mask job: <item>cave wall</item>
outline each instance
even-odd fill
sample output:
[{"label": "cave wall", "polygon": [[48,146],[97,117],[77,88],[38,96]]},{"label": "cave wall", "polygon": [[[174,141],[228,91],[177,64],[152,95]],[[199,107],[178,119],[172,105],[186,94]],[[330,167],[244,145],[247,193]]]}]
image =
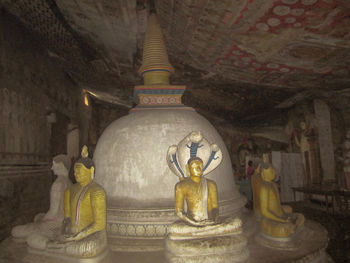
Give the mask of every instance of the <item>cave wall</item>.
[{"label": "cave wall", "polygon": [[65,149],[59,143],[65,144],[64,138],[67,122],[76,122],[75,114],[78,96],[77,88],[67,76],[50,58],[46,49],[33,33],[25,28],[14,18],[0,9],[0,145],[0,240],[9,235],[12,226],[32,221],[36,213],[48,211],[49,203],[49,191],[53,178],[50,166],[52,155]]}]

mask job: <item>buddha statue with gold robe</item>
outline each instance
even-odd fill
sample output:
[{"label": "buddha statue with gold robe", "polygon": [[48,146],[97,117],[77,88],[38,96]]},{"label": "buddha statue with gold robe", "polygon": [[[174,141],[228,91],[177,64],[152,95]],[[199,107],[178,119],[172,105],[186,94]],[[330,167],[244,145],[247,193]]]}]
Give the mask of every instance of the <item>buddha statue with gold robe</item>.
[{"label": "buddha statue with gold robe", "polygon": [[180,181],[175,186],[175,210],[176,214],[181,220],[176,221],[168,227],[168,233],[166,241],[166,255],[168,262],[232,262],[233,257],[236,262],[246,262],[249,256],[249,252],[247,248],[247,239],[242,233],[242,221],[236,217],[230,217],[220,218],[219,213],[218,190],[215,181],[205,178],[206,174],[213,170],[221,163],[222,155],[220,148],[215,144],[211,144],[202,136],[200,132],[192,132],[178,144],[169,147],[167,157],[168,165],[172,172],[179,176]]},{"label": "buddha statue with gold robe", "polygon": [[218,235],[220,234],[239,231],[242,225],[240,218],[232,218],[219,220],[218,191],[215,181],[205,178],[204,175],[213,170],[219,165],[222,159],[222,152],[216,144],[211,144],[202,136],[200,132],[192,132],[176,146],[170,146],[168,152],[167,158],[169,167],[175,174],[179,176],[180,181],[175,185],[175,209],[176,215],[183,221],[181,222],[172,224],[169,228],[169,233],[172,238],[176,238],[177,235],[182,236],[186,235],[197,236],[214,234]]},{"label": "buddha statue with gold robe", "polygon": [[[198,157],[194,157],[188,160],[188,165],[191,176],[183,180],[176,184],[175,190],[176,208],[175,206],[176,213],[180,218],[192,225],[199,226],[211,225],[218,221],[219,212],[218,209],[218,200],[217,187],[215,182],[211,180],[202,177],[203,173],[203,161]],[[187,213],[184,212],[184,201],[187,205]]]},{"label": "buddha statue with gold robe", "polygon": [[92,160],[88,156],[88,151],[85,145],[82,151],[82,157],[75,164],[74,169],[74,173],[77,183],[73,185],[64,192],[64,219],[62,227],[62,233],[53,240],[40,239],[40,236],[28,243],[32,248],[43,249],[51,253],[57,253],[80,258],[90,258],[95,256],[106,250],[107,246],[106,227],[106,195],[104,189],[99,185],[93,181],[95,167]]},{"label": "buddha statue with gold robe", "polygon": [[254,194],[259,196],[253,199],[259,202],[255,208],[259,210],[258,213],[262,215],[261,224],[261,229],[263,233],[269,236],[278,238],[289,237],[295,232],[297,228],[303,225],[305,220],[303,215],[298,213],[292,213],[292,207],[281,205],[277,184],[273,182],[276,176],[274,167],[267,162],[267,155],[263,155],[264,162],[259,169],[261,172],[261,180],[256,184]]}]

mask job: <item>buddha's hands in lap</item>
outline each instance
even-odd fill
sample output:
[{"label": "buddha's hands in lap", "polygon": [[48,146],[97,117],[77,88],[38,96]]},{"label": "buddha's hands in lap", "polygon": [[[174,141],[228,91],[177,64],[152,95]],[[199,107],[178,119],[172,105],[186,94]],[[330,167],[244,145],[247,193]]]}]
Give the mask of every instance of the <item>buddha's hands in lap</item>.
[{"label": "buddha's hands in lap", "polygon": [[65,247],[67,243],[79,240],[80,239],[79,232],[78,234],[72,235],[62,235],[58,236],[56,240],[50,241],[48,244],[48,248],[53,248],[57,249]]},{"label": "buddha's hands in lap", "polygon": [[56,240],[52,240],[47,243],[47,248],[52,249],[58,249],[63,248],[65,247],[67,242],[65,241],[65,237],[62,235],[60,235]]},{"label": "buddha's hands in lap", "polygon": [[206,226],[215,224],[215,221],[214,220],[206,219],[207,220],[195,221],[191,220],[194,222],[192,224],[196,226]]},{"label": "buddha's hands in lap", "polygon": [[63,221],[62,226],[62,232],[61,230],[62,235],[69,235],[71,228],[71,222],[69,218],[65,218]]},{"label": "buddha's hands in lap", "polygon": [[190,218],[182,212],[179,212],[177,215],[183,220],[190,224],[194,226],[205,226],[212,225],[216,223],[214,220],[209,219],[198,221],[196,221]]}]

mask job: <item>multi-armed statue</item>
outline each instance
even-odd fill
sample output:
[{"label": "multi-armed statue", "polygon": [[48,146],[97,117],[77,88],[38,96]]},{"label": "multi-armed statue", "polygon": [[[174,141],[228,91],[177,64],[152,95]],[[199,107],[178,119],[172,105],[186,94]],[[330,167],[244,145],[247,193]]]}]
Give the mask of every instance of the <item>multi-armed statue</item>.
[{"label": "multi-armed statue", "polygon": [[215,144],[211,144],[202,136],[200,132],[192,132],[177,145],[171,146],[168,148],[167,159],[168,165],[172,172],[178,176],[180,180],[175,187],[175,212],[182,221],[173,223],[168,229],[167,248],[168,261],[175,262],[181,258],[187,262],[191,262],[191,260],[201,260],[201,262],[225,262],[234,256],[238,262],[244,262],[248,259],[249,254],[246,248],[246,238],[240,235],[241,231],[242,223],[239,218],[219,218],[219,209],[217,185],[213,180],[207,179],[204,176],[213,170],[221,163],[222,157],[221,149]]},{"label": "multi-armed statue", "polygon": [[91,258],[96,257],[106,251],[107,247],[106,226],[106,195],[104,189],[99,185],[93,181],[95,168],[93,162],[88,156],[88,151],[85,145],[82,150],[82,156],[75,164],[74,169],[74,173],[77,183],[66,190],[64,194],[64,218],[61,235],[49,239],[39,235],[33,236],[28,242],[29,246],[36,249],[44,250],[52,255],[59,254],[81,258]]}]

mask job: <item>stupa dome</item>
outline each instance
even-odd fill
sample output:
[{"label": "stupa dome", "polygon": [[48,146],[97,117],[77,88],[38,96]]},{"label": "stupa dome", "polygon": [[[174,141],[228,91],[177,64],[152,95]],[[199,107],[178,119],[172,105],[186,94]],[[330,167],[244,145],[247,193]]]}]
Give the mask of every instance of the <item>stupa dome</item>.
[{"label": "stupa dome", "polygon": [[170,207],[174,207],[174,187],[178,180],[169,169],[166,160],[167,150],[170,145],[176,144],[192,131],[200,131],[208,141],[218,144],[223,153],[223,162],[213,172],[209,173],[208,178],[215,180],[218,186],[220,201],[239,199],[240,196],[235,188],[230,158],[226,148],[220,136],[213,126],[204,118],[193,110],[149,110],[131,113],[119,119],[110,124],[99,139],[94,156],[94,161],[96,165],[96,181],[103,186],[107,193],[109,206],[135,208]]},{"label": "stupa dome", "polygon": [[217,131],[207,120],[190,108],[180,107],[172,109],[151,109],[133,112],[111,123],[103,133],[98,142],[94,155],[94,160],[96,167],[96,173],[95,178],[98,183],[103,186],[107,194],[107,232],[109,236],[109,244],[112,250],[157,250],[162,249],[168,226],[178,219],[175,213],[174,187],[179,179],[170,170],[167,164],[166,157],[169,146],[176,144],[193,131],[200,131],[209,142],[217,144],[222,151],[223,160],[219,166],[205,177],[215,180],[218,187],[220,216],[225,216],[238,214],[245,203],[245,199],[240,195],[235,187],[230,159],[226,147]]}]

